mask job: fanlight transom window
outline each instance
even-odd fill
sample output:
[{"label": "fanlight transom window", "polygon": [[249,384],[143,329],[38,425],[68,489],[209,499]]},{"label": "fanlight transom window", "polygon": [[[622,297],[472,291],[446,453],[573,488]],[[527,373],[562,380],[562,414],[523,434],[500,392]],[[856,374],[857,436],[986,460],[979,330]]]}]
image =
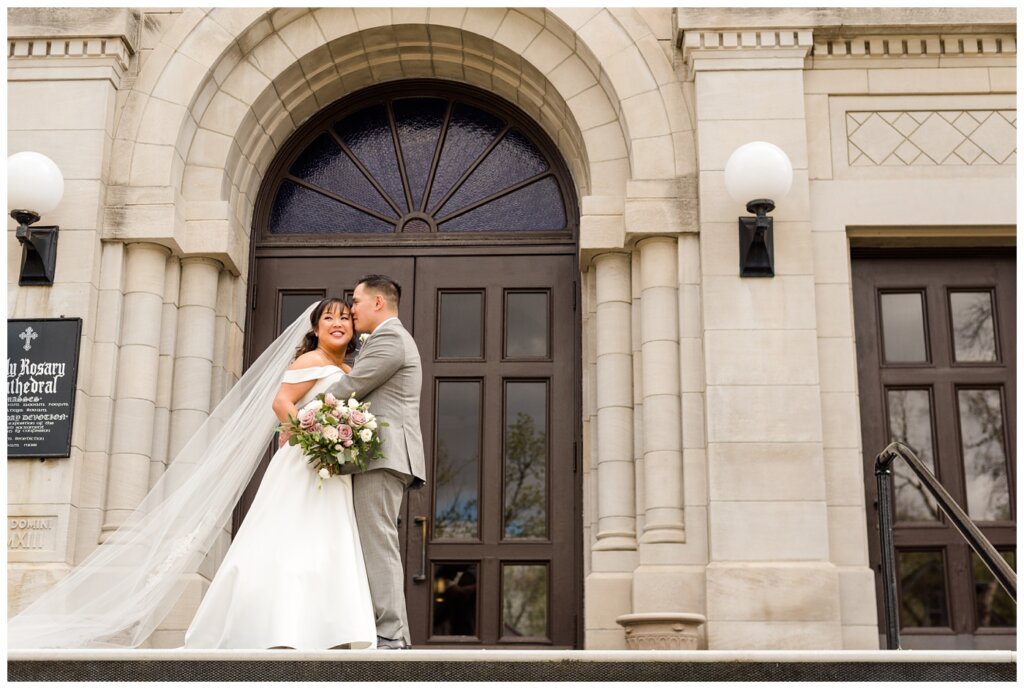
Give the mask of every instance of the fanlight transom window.
[{"label": "fanlight transom window", "polygon": [[354,233],[447,233],[570,232],[564,189],[550,154],[513,120],[457,97],[395,96],[320,121],[280,167],[266,227],[271,235]]}]

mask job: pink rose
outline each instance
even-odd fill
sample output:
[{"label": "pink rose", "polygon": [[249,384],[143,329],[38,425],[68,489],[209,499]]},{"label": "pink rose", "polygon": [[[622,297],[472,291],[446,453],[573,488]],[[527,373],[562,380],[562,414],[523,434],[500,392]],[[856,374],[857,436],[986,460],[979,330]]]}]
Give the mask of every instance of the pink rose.
[{"label": "pink rose", "polygon": [[369,420],[363,412],[356,410],[352,410],[349,417],[349,422],[354,426],[362,426]]},{"label": "pink rose", "polygon": [[352,440],[347,440],[342,443],[342,445],[346,448],[350,447],[354,444]]},{"label": "pink rose", "polygon": [[316,412],[313,410],[309,410],[301,413],[299,419],[300,426],[303,430],[307,430],[314,426],[316,419]]},{"label": "pink rose", "polygon": [[[337,427],[338,435],[338,439],[344,444],[351,441],[353,437],[353,430],[350,426],[345,424],[342,424]],[[345,445],[346,447],[349,445]]]},{"label": "pink rose", "polygon": [[331,392],[325,393],[324,401],[325,405],[330,406],[335,406],[337,402],[336,398]]}]

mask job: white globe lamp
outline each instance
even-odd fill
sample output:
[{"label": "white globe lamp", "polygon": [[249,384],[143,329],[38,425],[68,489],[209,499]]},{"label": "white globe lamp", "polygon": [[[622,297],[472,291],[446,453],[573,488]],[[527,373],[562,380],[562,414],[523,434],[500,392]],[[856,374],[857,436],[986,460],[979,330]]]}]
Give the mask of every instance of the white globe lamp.
[{"label": "white globe lamp", "polygon": [[55,209],[61,201],[64,188],[64,180],[59,168],[49,157],[36,152],[27,151],[9,155],[7,163],[8,201],[9,214],[18,222],[16,236],[23,248],[19,285],[52,285],[54,278],[58,226],[32,227],[45,214]]},{"label": "white globe lamp", "polygon": [[757,141],[745,144],[736,149],[727,160],[724,173],[726,190],[735,201],[745,204],[748,212],[755,213],[756,217],[739,217],[740,249],[740,275],[746,277],[774,277],[773,260],[773,220],[766,214],[775,209],[775,203],[786,195],[791,188],[793,174],[791,162],[785,152],[776,145],[766,142]]}]

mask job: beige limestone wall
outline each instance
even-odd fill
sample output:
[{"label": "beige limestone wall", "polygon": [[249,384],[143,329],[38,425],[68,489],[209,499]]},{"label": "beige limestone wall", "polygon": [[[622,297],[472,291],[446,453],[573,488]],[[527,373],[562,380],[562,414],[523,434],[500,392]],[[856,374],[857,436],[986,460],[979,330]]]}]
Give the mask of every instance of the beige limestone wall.
[{"label": "beige limestone wall", "polygon": [[[71,456],[65,459],[11,460],[7,463],[9,534],[17,534],[18,517],[44,518],[48,526],[40,546],[22,547],[16,539],[8,541],[8,593],[12,611],[20,608],[28,597],[65,573],[68,566],[94,547],[105,505],[106,439],[112,404],[111,374],[116,357],[115,334],[119,329],[118,308],[99,313],[99,304],[109,305],[121,294],[120,253],[106,248],[102,242],[103,197],[108,180],[112,136],[116,120],[116,96],[136,41],[138,15],[127,10],[54,11],[11,10],[8,19],[8,154],[32,149],[55,160],[65,179],[63,200],[39,224],[59,226],[55,284],[51,287],[19,287],[18,280],[22,250],[15,237],[16,224],[8,218],[7,252],[8,318],[82,318]],[[74,15],[83,33],[76,33],[68,22]],[[98,34],[106,40],[83,39],[82,34]]]}]

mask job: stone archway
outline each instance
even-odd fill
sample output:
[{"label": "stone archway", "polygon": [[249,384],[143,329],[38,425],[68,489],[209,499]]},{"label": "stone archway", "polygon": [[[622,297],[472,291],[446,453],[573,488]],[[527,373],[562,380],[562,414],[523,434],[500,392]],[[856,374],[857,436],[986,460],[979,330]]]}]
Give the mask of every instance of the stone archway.
[{"label": "stone archway", "polygon": [[116,176],[108,199],[107,230],[114,235],[176,243],[184,254],[200,253],[218,258],[235,274],[245,276],[244,259],[255,194],[269,161],[286,137],[310,115],[352,89],[404,77],[435,77],[478,85],[502,95],[535,118],[559,146],[577,182],[579,196],[623,197],[627,179],[674,179],[692,148],[692,133],[678,87],[668,87],[672,67],[643,21],[628,10],[569,10],[491,9],[406,11],[381,9],[277,10],[187,10],[148,61],[128,97],[115,137]]},{"label": "stone archway", "polygon": [[[224,295],[230,337],[222,338],[226,373],[241,372],[246,295],[250,290],[249,255],[255,197],[268,167],[285,140],[314,113],[354,89],[407,77],[429,77],[481,86],[520,106],[556,144],[572,174],[580,210],[580,256],[585,262],[601,251],[624,249],[627,232],[662,232],[665,218],[673,218],[677,178],[693,174],[693,134],[686,106],[667,55],[635,10],[443,9],[422,10],[293,8],[277,10],[186,10],[148,58],[127,98],[116,131],[104,231],[107,239],[161,244],[184,258],[181,271],[211,268],[217,280],[217,314]],[[188,423],[172,424],[172,438],[187,433]]]}]

